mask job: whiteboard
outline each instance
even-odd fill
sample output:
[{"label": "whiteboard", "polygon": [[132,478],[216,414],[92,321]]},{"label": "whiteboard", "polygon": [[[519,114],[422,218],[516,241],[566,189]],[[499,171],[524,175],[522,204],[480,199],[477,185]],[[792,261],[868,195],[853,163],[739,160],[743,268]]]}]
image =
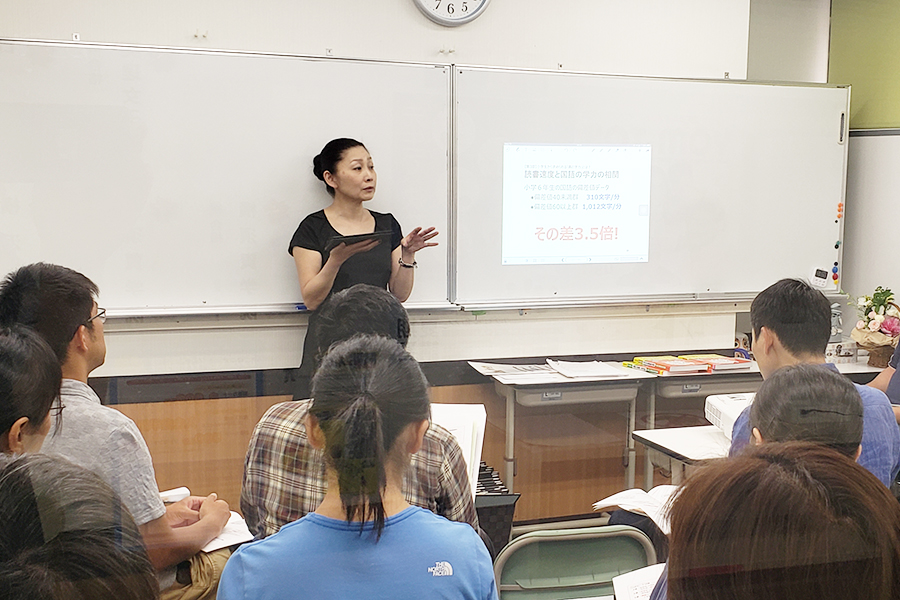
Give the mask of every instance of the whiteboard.
[{"label": "whiteboard", "polygon": [[[900,204],[897,200],[897,191],[900,186],[900,129],[851,131],[848,165],[846,243],[844,261],[848,269],[848,275],[844,280],[843,289],[853,296],[871,295],[878,285],[900,291],[900,264],[891,258],[897,233],[897,224],[900,220]],[[845,318],[845,323],[851,322],[852,315]]]},{"label": "whiteboard", "polygon": [[[849,87],[751,84],[742,82],[661,79],[466,67],[457,67],[454,74],[455,99],[454,231],[456,248],[451,297],[464,306],[516,305],[707,298],[749,297],[782,277],[808,278],[815,268],[831,272],[836,262],[839,278],[843,221],[837,214],[844,197],[847,149],[845,116],[848,112]],[[648,261],[608,264],[501,265],[501,242],[504,143],[651,145],[650,215]],[[837,289],[832,280],[825,291]]]},{"label": "whiteboard", "polygon": [[[305,58],[294,56],[4,41],[0,49],[0,273],[37,261],[58,263],[83,272],[100,286],[102,302],[108,309],[147,315],[168,310],[183,312],[283,309],[301,301],[294,263],[286,248],[301,218],[328,205],[330,198],[311,172],[312,158],[333,137],[353,137],[368,145],[380,177],[371,210],[394,213],[405,233],[415,226],[435,226],[444,233],[448,223],[449,68],[445,66]],[[448,242],[446,233],[439,248],[420,253],[411,305],[447,305]]]}]

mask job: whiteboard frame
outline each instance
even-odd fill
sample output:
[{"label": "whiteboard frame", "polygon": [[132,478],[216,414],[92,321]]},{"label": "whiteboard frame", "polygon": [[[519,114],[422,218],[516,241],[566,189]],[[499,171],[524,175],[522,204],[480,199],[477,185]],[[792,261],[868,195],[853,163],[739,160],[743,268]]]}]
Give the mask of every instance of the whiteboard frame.
[{"label": "whiteboard frame", "polygon": [[[450,175],[449,171],[452,155],[450,151],[450,127],[452,96],[450,92],[450,64],[440,63],[344,58],[294,53],[277,52],[187,48],[157,45],[141,45],[129,44],[9,38],[3,37],[0,42],[4,46],[39,47],[45,48],[133,52],[140,53],[228,57],[288,59],[319,63],[408,67],[444,70],[446,82],[446,93],[443,107],[447,115],[447,123],[443,126],[446,133],[446,154],[444,170],[446,178],[446,196],[438,198],[441,208],[437,209],[449,219]],[[174,305],[121,307],[112,306],[109,315],[118,317],[207,315],[212,314],[279,314],[294,313],[304,310],[298,289],[296,302],[277,302],[228,304],[205,306],[196,305],[178,306]],[[439,239],[441,245],[428,253],[442,254],[440,273],[437,278],[442,280],[444,299],[416,301],[415,294],[407,305],[409,309],[436,311],[459,310],[458,306],[449,302],[449,265],[452,254],[452,245]],[[398,209],[386,203],[373,208],[382,211]],[[84,270],[87,275],[97,278],[96,272]],[[98,281],[105,290],[111,287],[106,282]],[[404,223],[408,230],[419,223]],[[289,256],[284,256],[286,264],[292,262]],[[449,230],[449,220],[445,225]],[[293,274],[293,264],[289,270]]]},{"label": "whiteboard frame", "polygon": [[[558,299],[542,298],[499,300],[468,299],[458,297],[459,285],[457,279],[459,275],[458,240],[455,239],[454,267],[451,275],[450,300],[468,311],[499,310],[537,308],[566,308],[607,305],[621,305],[737,302],[751,301],[760,290],[741,292],[703,292],[585,296]],[[840,195],[840,202],[846,207],[849,124],[849,113],[851,85],[841,84],[773,81],[755,81],[723,79],[683,78],[611,74],[593,72],[519,68],[458,64],[453,66],[451,88],[454,92],[454,126],[452,139],[455,157],[461,151],[459,147],[459,75],[465,71],[522,74],[582,76],[622,80],[645,81],[669,81],[677,83],[713,83],[740,86],[795,88],[846,89],[846,101],[841,119],[838,144],[842,147],[842,171]],[[843,253],[845,220],[840,218],[838,225],[838,245],[835,249],[837,263],[844,269]],[[453,197],[453,226],[459,230],[458,179]],[[841,295],[840,282],[821,290],[827,297]],[[452,175],[457,178],[459,166],[458,161]],[[809,279],[806,275],[796,274],[803,279]],[[841,282],[847,276],[841,271]],[[523,142],[517,139],[509,142]]]}]

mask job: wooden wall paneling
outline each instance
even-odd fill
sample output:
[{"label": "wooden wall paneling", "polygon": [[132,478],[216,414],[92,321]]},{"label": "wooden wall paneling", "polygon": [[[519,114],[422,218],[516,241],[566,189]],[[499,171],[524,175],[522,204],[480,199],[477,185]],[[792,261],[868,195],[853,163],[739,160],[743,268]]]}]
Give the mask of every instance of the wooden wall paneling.
[{"label": "wooden wall paneling", "polygon": [[253,428],[265,411],[275,403],[290,400],[291,396],[271,396],[269,397],[196,400],[118,405],[114,407],[133,420],[141,430],[150,450],[160,491],[186,485],[194,495],[206,495],[215,492],[238,512],[244,458]]}]

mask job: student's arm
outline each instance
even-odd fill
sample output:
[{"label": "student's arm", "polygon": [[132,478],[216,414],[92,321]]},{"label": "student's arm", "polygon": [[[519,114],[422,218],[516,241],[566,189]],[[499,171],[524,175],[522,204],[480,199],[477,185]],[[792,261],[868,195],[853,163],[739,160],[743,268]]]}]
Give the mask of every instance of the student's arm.
[{"label": "student's arm", "polygon": [[453,521],[467,522],[478,531],[479,527],[478,519],[474,504],[469,477],[462,451],[457,441],[452,435],[448,434],[449,438],[445,446],[439,479],[442,489],[446,494],[447,505],[440,508],[439,514]]},{"label": "student's arm", "polygon": [[[230,509],[225,501],[217,499],[215,493],[204,499],[199,507],[199,519],[191,525],[173,527],[171,523],[173,519],[177,520],[181,519],[181,514],[170,517],[168,513],[156,519],[139,526],[151,562],[156,570],[160,571],[190,558],[221,533],[230,516]],[[177,509],[179,513],[183,510]]]},{"label": "student's arm", "polygon": [[[892,366],[889,365],[884,369],[866,386],[877,389],[887,394],[888,388],[894,375],[895,377],[896,369]],[[892,409],[899,426],[900,424],[900,405],[896,405],[892,404]],[[892,356],[892,363],[896,359]],[[897,351],[895,351],[895,358],[897,355]]]},{"label": "student's arm", "polygon": [[889,384],[895,372],[895,368],[888,366],[871,381],[867,385],[886,393]]}]

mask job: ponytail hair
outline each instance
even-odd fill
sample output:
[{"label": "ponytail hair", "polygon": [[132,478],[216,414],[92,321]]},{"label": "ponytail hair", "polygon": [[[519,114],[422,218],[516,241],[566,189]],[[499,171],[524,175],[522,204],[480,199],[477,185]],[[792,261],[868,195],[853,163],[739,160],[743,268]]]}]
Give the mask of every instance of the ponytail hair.
[{"label": "ponytail hair", "polygon": [[417,363],[396,341],[384,337],[365,335],[355,337],[332,347],[323,360],[312,381],[313,402],[308,412],[317,419],[325,437],[325,460],[337,473],[341,501],[348,521],[360,520],[360,533],[365,530],[367,521],[373,521],[373,530],[378,538],[384,529],[385,513],[382,496],[387,483],[386,464],[393,459],[398,467],[409,459],[407,455],[394,447],[398,436],[409,424],[429,419],[430,411],[426,380]]}]

